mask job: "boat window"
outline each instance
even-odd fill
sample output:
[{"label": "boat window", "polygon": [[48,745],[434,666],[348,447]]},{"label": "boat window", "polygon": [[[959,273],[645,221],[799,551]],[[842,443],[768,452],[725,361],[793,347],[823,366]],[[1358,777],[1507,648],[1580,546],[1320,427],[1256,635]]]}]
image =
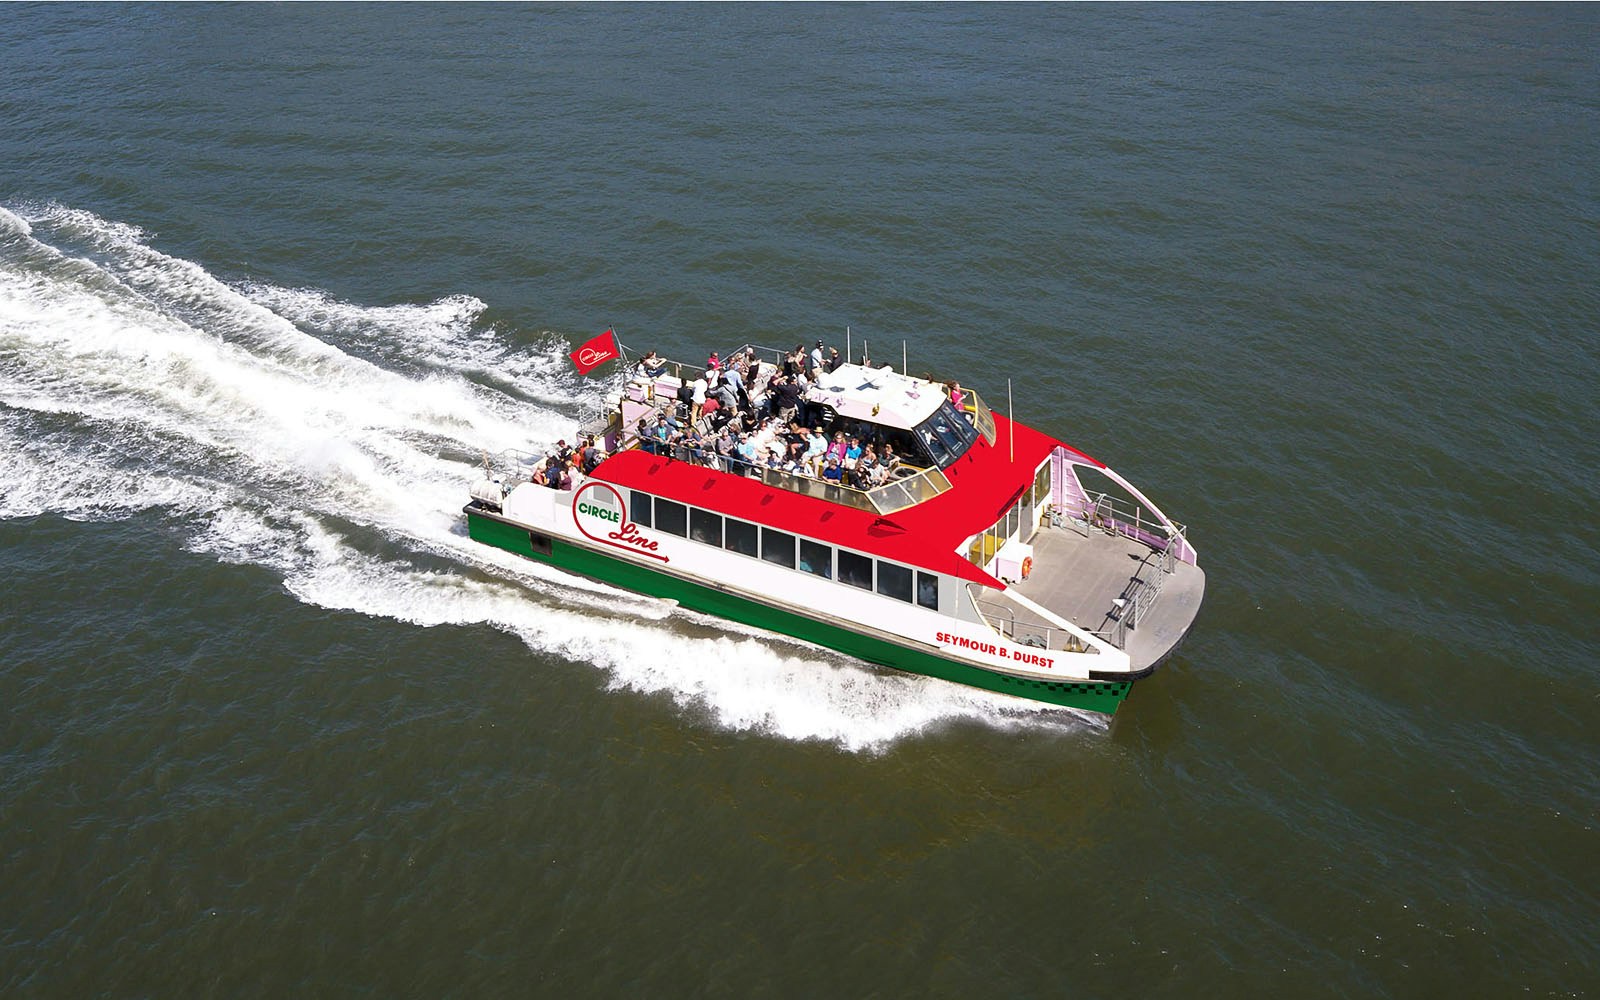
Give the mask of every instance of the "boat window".
[{"label": "boat window", "polygon": [[631,520],[638,525],[648,527],[652,525],[651,512],[651,495],[637,491],[630,491],[630,498],[628,508],[628,513]]},{"label": "boat window", "polygon": [[847,585],[871,591],[873,582],[873,562],[871,558],[841,549],[837,552],[839,580]]},{"label": "boat window", "polygon": [[934,414],[929,423],[950,451],[959,456],[977,440],[977,432],[968,421],[959,416],[952,405],[948,402]]},{"label": "boat window", "polygon": [[655,527],[661,531],[680,536],[687,536],[687,509],[685,505],[662,498],[656,498],[654,503]]},{"label": "boat window", "polygon": [[690,536],[693,540],[718,547],[722,546],[723,541],[722,516],[696,508],[690,511]]},{"label": "boat window", "polygon": [[946,468],[967,451],[977,438],[977,431],[966,420],[959,416],[953,406],[947,400],[935,413],[917,426],[916,435],[922,448],[940,469]]},{"label": "boat window", "polygon": [[751,557],[758,556],[758,537],[756,525],[732,518],[727,518],[725,522],[725,546],[727,550]]},{"label": "boat window", "polygon": [[1050,492],[1051,472],[1050,463],[1047,462],[1041,466],[1036,475],[1033,500],[1036,507],[1043,505]]},{"label": "boat window", "polygon": [[761,531],[762,550],[761,559],[793,569],[796,564],[795,547],[796,537],[790,534],[763,527]]},{"label": "boat window", "polygon": [[806,572],[831,580],[833,576],[832,551],[830,546],[802,538],[799,542],[799,569]]},{"label": "boat window", "polygon": [[931,421],[920,426],[918,432],[925,453],[929,455],[935,464],[942,469],[952,463],[957,456],[951,453],[930,426]]},{"label": "boat window", "polygon": [[877,589],[878,593],[909,603],[913,601],[912,582],[913,573],[911,569],[891,563],[879,561],[877,567]]},{"label": "boat window", "polygon": [[920,606],[932,610],[938,610],[938,579],[936,575],[918,571],[917,576],[917,602]]}]

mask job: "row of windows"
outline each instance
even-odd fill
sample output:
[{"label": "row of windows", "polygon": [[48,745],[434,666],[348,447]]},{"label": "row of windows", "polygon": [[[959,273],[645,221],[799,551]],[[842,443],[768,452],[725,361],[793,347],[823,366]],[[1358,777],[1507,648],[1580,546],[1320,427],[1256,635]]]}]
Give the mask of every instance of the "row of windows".
[{"label": "row of windows", "polygon": [[974,538],[969,550],[969,559],[980,565],[986,566],[996,553],[1011,537],[1016,536],[1026,541],[1032,533],[1028,520],[1038,510],[1049,493],[1050,477],[1050,466],[1047,461],[1038,471],[1032,487],[1031,507],[1026,493],[1012,505],[996,524]]},{"label": "row of windows", "polygon": [[632,519],[640,525],[831,580],[836,579],[845,584],[934,610],[938,607],[938,575],[912,569],[741,520],[634,491],[628,507]]}]

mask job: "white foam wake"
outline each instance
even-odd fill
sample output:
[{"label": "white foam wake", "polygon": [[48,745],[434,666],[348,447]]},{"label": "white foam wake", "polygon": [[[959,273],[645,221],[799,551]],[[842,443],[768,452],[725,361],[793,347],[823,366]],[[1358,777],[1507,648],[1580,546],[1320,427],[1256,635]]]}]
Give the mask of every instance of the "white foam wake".
[{"label": "white foam wake", "polygon": [[186,546],[222,560],[263,566],[281,574],[288,591],[307,603],[422,624],[485,623],[519,636],[531,649],[596,664],[617,688],[663,694],[729,728],[871,748],[958,718],[1063,730],[1102,725],[1097,719],[864,665],[802,644],[672,609],[670,605],[584,581],[465,539],[459,513],[479,449],[536,448],[572,431],[572,399],[597,391],[568,374],[561,337],[531,348],[480,322],[485,304],[464,294],[425,304],[369,307],[343,302],[317,290],[224,282],[200,266],[153,249],[148,233],[78,210],[49,204],[0,207],[0,518],[55,513],[74,518],[116,518],[156,510],[184,534]]}]

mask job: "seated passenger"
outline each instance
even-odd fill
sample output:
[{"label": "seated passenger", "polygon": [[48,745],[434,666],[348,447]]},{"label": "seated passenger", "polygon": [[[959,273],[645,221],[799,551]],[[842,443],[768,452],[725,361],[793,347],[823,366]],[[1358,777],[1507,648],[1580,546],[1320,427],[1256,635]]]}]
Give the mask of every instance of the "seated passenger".
[{"label": "seated passenger", "polygon": [[833,483],[838,484],[842,482],[843,470],[840,460],[830,454],[827,459],[827,463],[823,470],[820,478]]},{"label": "seated passenger", "polygon": [[803,454],[803,461],[812,475],[816,475],[819,470],[820,465],[827,452],[828,445],[827,440],[820,427],[813,427],[807,440],[806,449]]},{"label": "seated passenger", "polygon": [[830,458],[838,459],[842,465],[848,450],[848,445],[843,430],[835,433],[833,441],[827,447],[827,453]]},{"label": "seated passenger", "polygon": [[652,350],[641,359],[635,369],[637,375],[647,380],[654,380],[666,368],[667,362],[660,358],[656,351]]}]

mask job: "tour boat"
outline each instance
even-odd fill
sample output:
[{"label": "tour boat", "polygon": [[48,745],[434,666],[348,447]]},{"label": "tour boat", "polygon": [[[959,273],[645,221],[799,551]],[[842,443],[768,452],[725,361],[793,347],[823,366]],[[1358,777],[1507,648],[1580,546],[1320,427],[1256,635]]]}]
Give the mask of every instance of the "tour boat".
[{"label": "tour boat", "polygon": [[[1106,464],[991,409],[976,392],[882,366],[848,363],[817,371],[796,402],[803,425],[893,449],[898,460],[890,475],[853,476],[783,465],[761,438],[793,428],[745,426],[747,454],[719,455],[710,443],[661,440],[660,423],[709,434],[720,418],[695,414],[678,396],[705,370],[680,363],[637,364],[608,331],[572,355],[581,372],[616,359],[624,368],[601,413],[578,428],[597,445],[557,489],[543,483],[548,458],[515,451],[488,460],[464,510],[472,539],[594,579],[842,652],[863,661],[1041,702],[1110,714],[1181,642],[1197,615],[1205,579],[1185,530]],[[761,397],[784,354],[747,345],[726,356],[762,361],[739,398]]]}]

